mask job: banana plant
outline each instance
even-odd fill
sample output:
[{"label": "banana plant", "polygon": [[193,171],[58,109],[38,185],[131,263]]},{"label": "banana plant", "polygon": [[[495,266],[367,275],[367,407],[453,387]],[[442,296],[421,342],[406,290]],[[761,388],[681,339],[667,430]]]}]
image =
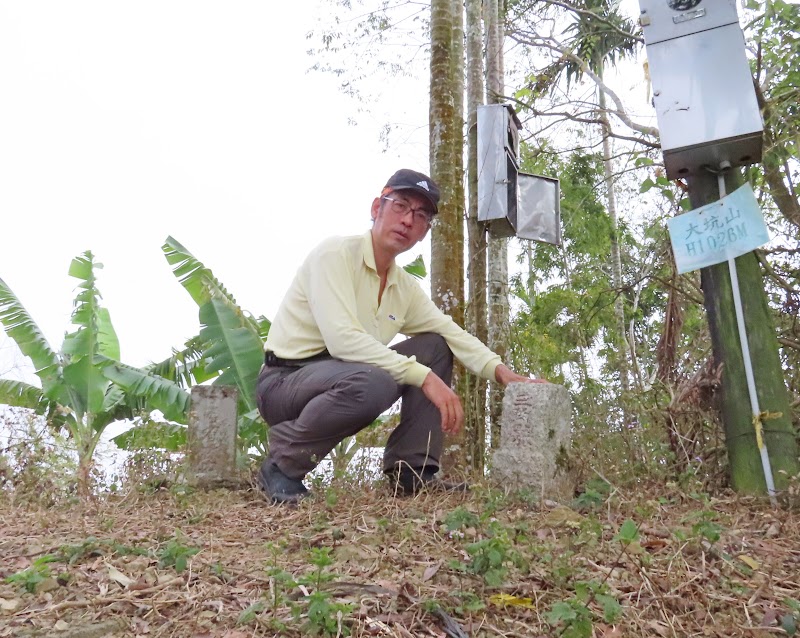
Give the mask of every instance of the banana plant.
[{"label": "banana plant", "polygon": [[161,248],[175,275],[198,306],[201,329],[198,337],[191,342],[196,346],[191,365],[178,366],[173,359],[159,364],[165,369],[180,369],[184,374],[181,382],[193,384],[213,378],[212,385],[235,386],[238,391],[238,431],[241,450],[256,449],[261,456],[266,452],[266,429],[257,409],[255,398],[256,380],[263,361],[263,345],[270,326],[269,320],[262,316],[256,317],[242,309],[234,298],[208,268],[172,237],[168,237]]},{"label": "banana plant", "polygon": [[119,342],[107,309],[100,305],[101,296],[97,288],[95,271],[103,267],[89,250],[71,261],[69,275],[80,281],[71,320],[76,329],[66,335],[60,352],[56,352],[49,344],[35,322],[7,284],[0,278],[0,322],[24,355],[30,358],[42,388],[16,380],[0,379],[0,403],[31,409],[44,416],[51,427],[67,429],[78,453],[78,488],[83,495],[88,494],[94,451],[105,428],[111,423],[157,409],[170,417],[185,423],[189,402],[189,394],[176,384],[153,374],[121,363]]}]

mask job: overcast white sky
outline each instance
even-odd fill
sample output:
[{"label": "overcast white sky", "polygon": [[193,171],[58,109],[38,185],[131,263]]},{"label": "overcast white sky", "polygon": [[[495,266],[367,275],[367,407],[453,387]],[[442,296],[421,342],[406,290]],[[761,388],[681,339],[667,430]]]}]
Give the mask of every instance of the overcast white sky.
[{"label": "overcast white sky", "polygon": [[[314,61],[305,51],[318,43],[305,37],[316,26],[318,0],[301,3],[249,1],[29,2],[0,2],[0,276],[13,290],[56,349],[68,329],[76,281],[66,275],[72,257],[90,249],[104,265],[98,284],[120,338],[123,361],[137,366],[163,358],[199,330],[196,306],[171,272],[160,247],[170,234],[206,263],[246,310],[272,317],[293,274],[310,248],[329,235],[361,233],[369,227],[369,206],[389,175],[401,166],[427,170],[427,77],[389,81],[371,114],[357,113],[360,104],[340,93],[334,76],[306,71]],[[402,124],[404,132],[385,153],[378,132],[387,121]],[[0,353],[7,359],[9,340],[0,332]]]}]

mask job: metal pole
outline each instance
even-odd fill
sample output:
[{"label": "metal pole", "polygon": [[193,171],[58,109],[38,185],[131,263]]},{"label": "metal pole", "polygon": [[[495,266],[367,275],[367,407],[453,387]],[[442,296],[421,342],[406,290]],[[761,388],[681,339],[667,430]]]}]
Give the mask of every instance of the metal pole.
[{"label": "metal pole", "polygon": [[[728,264],[738,329],[752,413],[757,445],[759,449],[765,479],[770,500],[773,506],[777,506],[776,494],[773,475],[767,449],[763,439],[763,428],[761,420],[761,413],[758,400],[745,324],[737,271],[734,258],[728,258]],[[731,165],[727,162],[723,162],[717,175],[720,200],[726,196],[724,173]]]}]

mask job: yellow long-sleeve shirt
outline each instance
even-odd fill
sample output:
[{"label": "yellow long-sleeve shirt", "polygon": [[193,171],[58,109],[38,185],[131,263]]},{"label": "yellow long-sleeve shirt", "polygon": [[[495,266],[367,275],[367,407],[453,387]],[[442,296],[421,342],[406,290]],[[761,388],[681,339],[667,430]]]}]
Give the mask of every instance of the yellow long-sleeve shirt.
[{"label": "yellow long-sleeve shirt", "polygon": [[387,344],[399,333],[409,336],[430,332],[443,336],[455,357],[472,372],[486,379],[495,380],[495,370],[502,360],[476,338],[465,331],[438,309],[410,274],[393,264],[388,273],[386,286],[379,305],[380,279],[376,268],[370,231],[362,236],[330,238],[313,250],[299,269],[272,323],[265,348],[286,359],[303,359],[327,350],[333,358],[371,364],[386,370],[399,383],[421,386],[430,369],[416,361],[415,357],[406,357],[390,349]]}]

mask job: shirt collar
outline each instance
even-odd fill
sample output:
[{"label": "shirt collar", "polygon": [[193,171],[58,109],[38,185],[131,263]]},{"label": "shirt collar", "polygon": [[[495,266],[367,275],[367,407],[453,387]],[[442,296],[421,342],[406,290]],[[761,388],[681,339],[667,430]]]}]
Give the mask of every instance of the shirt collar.
[{"label": "shirt collar", "polygon": [[[363,234],[362,241],[363,259],[366,266],[377,273],[377,269],[375,261],[371,230]],[[398,269],[395,262],[393,261],[387,274],[387,286],[398,282]]]}]

